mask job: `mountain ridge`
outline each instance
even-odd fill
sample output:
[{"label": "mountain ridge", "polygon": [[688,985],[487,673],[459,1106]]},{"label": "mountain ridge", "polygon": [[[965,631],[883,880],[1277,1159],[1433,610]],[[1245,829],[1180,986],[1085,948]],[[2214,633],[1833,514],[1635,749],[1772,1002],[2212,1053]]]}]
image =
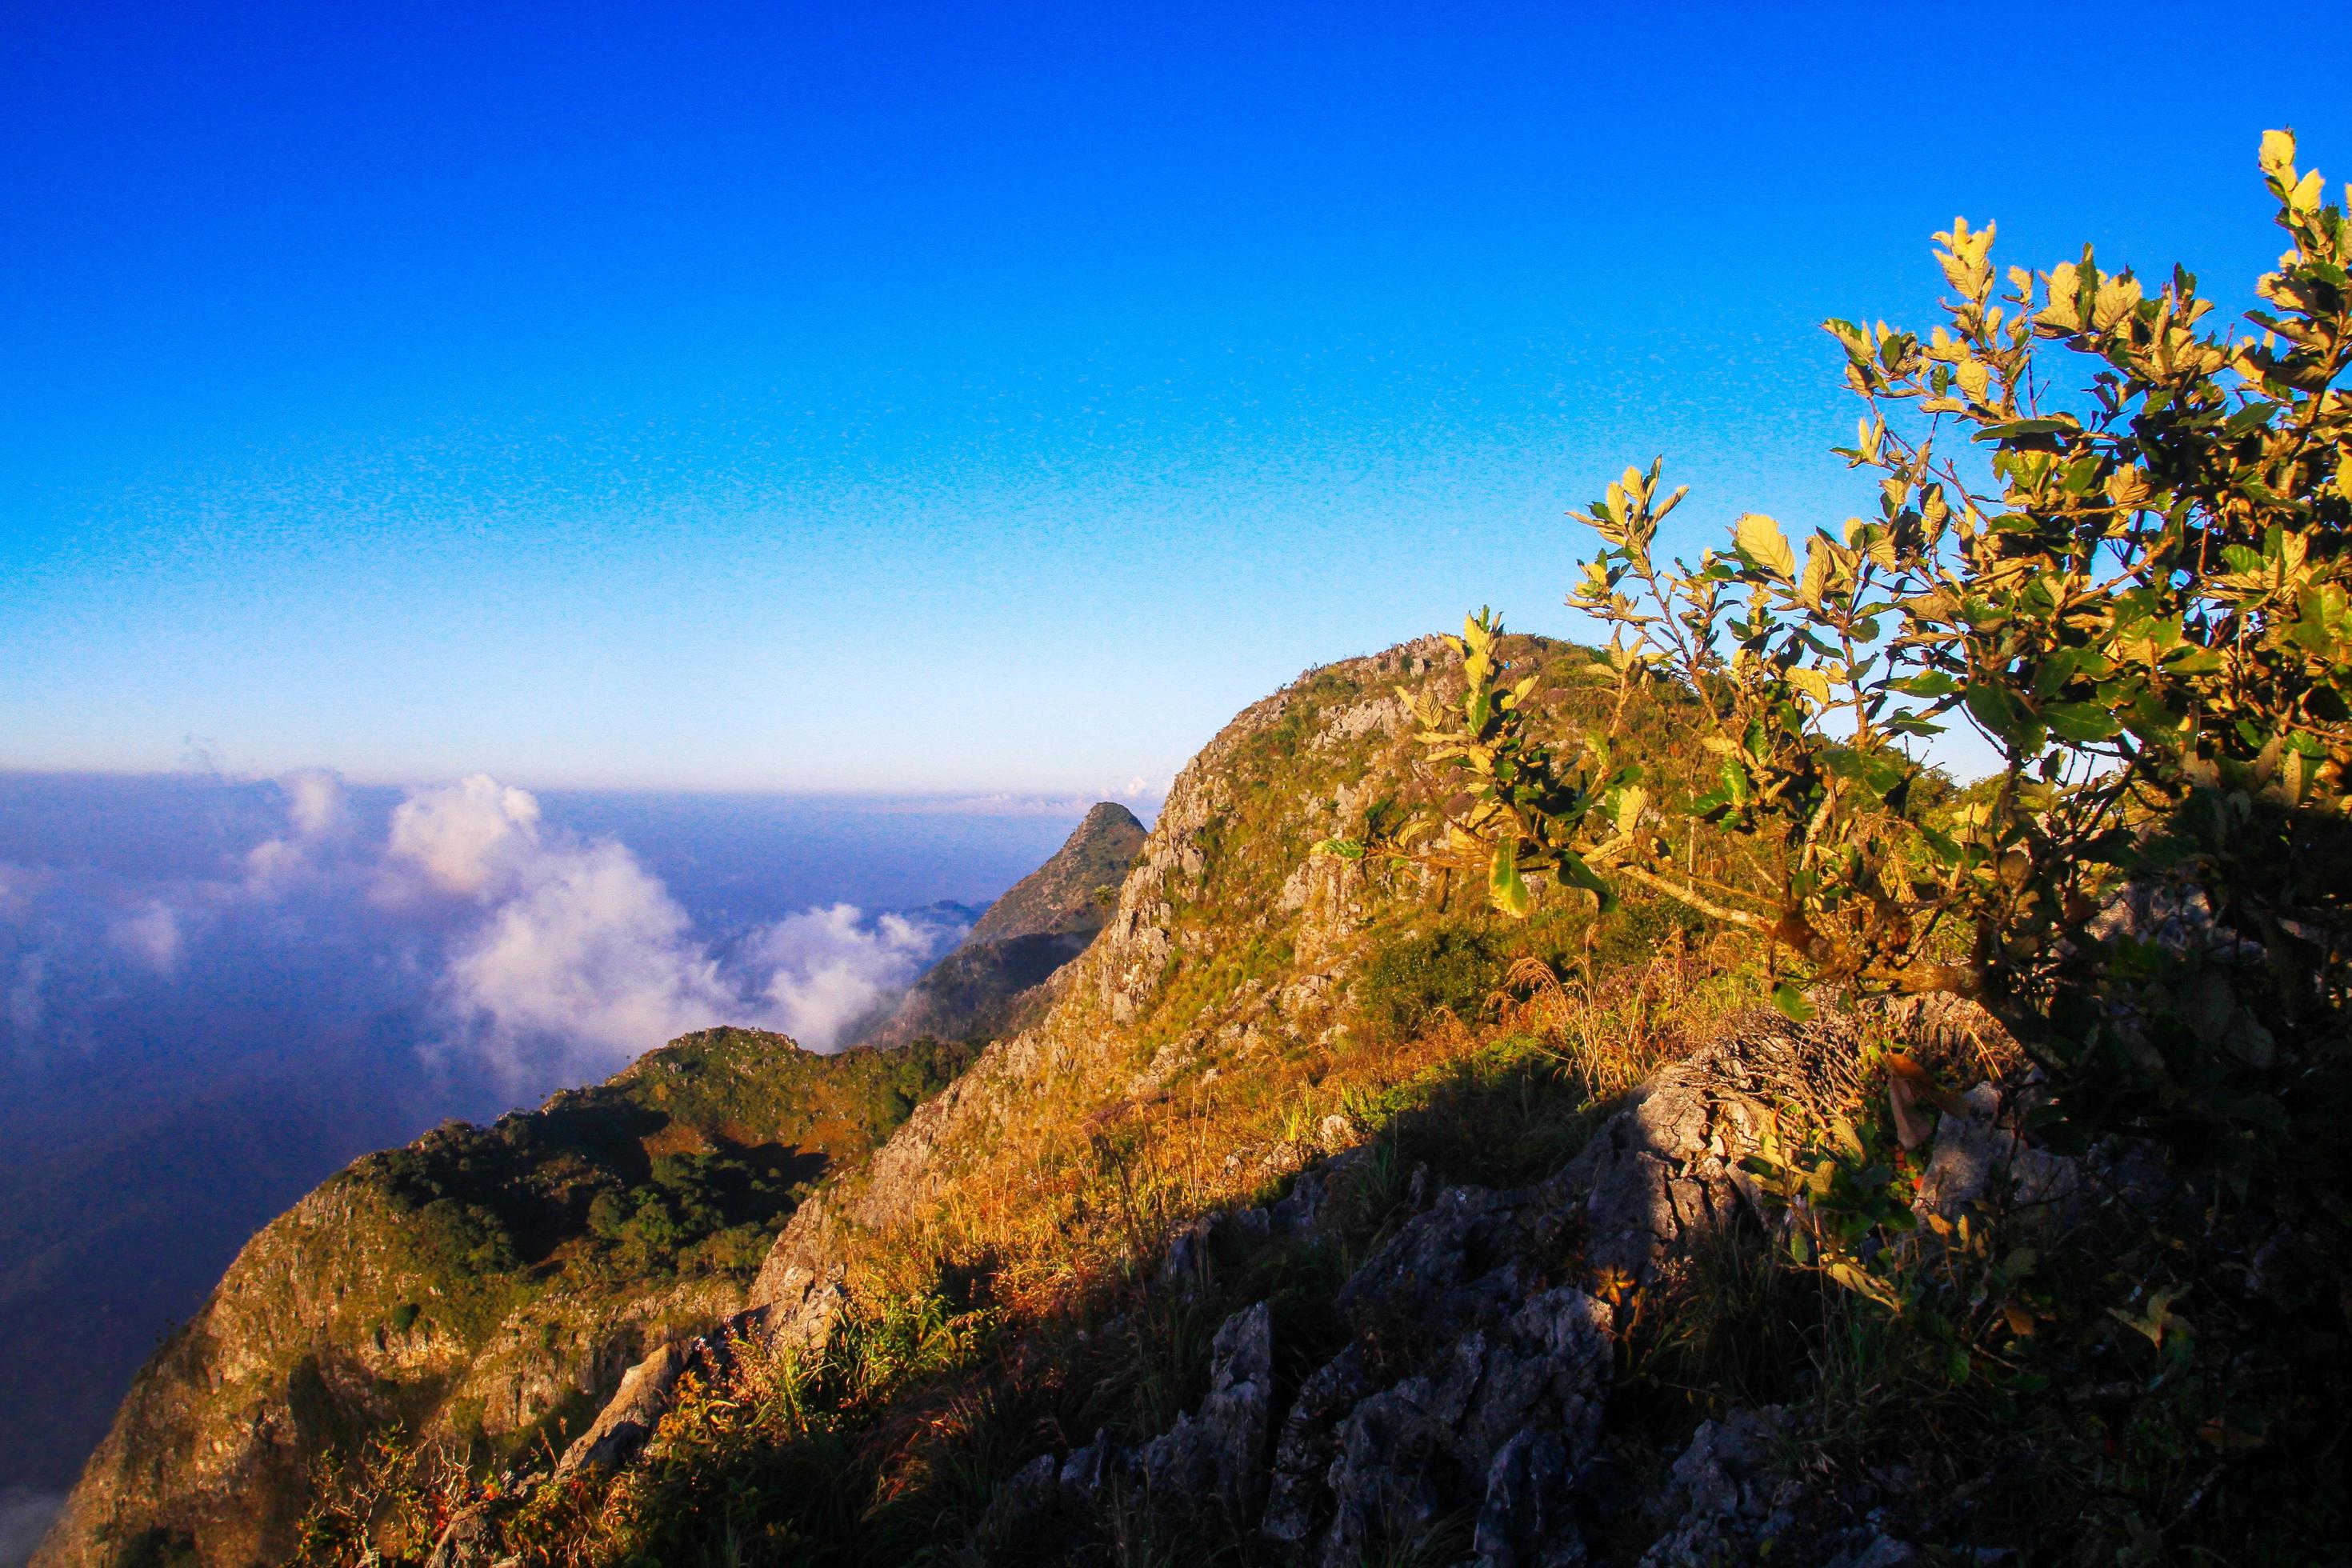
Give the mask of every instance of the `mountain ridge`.
[{"label": "mountain ridge", "polygon": [[[686,1561],[1026,1563],[1157,1560],[1348,1568],[1365,1561],[1465,1562],[1485,1568],[1688,1567],[1791,1561],[1863,1568],[2021,1555],[2050,1539],[2050,1497],[2063,1494],[2106,1542],[2131,1542],[2138,1515],[2113,1513],[2115,1448],[2017,1418],[2038,1391],[2011,1373],[2029,1356],[2094,1357],[2065,1405],[2142,1386],[2105,1373],[2164,1335],[2102,1308],[2147,1221],[2193,1197],[2127,1143],[2071,1153],[2035,1143],[2036,1085],[2016,1044],[1967,1005],[1892,1004],[1796,1021],[1765,1006],[1773,974],[1736,927],[1635,893],[1607,906],[1548,889],[1526,921],[1507,920],[1441,867],[1372,852],[1385,829],[1443,803],[1453,780],[1429,766],[1405,694],[1458,700],[1462,669],[1436,638],[1316,668],[1234,717],[1179,774],[1096,940],[1034,991],[1029,1016],[807,1187],[758,1258],[609,1370],[593,1419],[497,1473],[397,1468],[356,1508],[313,1479],[303,1560],[480,1568]],[[1660,801],[1698,796],[1717,763],[1692,734],[1696,694],[1662,681],[1619,699],[1605,653],[1514,637],[1501,657],[1537,679],[1523,712],[1544,742],[1601,728]],[[2217,1429],[2158,1378],[2127,1411],[2191,1453]],[[1862,1223],[1925,1260],[1908,1276],[1813,1250]],[[52,1533],[45,1563],[134,1562],[84,1510],[73,1540]],[[237,1538],[146,1541],[243,1568]],[[2290,1477],[2267,1515],[2326,1514]],[[2071,1295],[2085,1304],[2064,1345],[2040,1329]],[[2084,1271],[2016,1293],[2037,1266]]]},{"label": "mountain ridge", "polygon": [[761,1031],[714,1028],[648,1052],[602,1085],[563,1091],[485,1128],[447,1123],[403,1148],[363,1156],[314,1190],[247,1244],[198,1311],[144,1365],[35,1559],[43,1562],[105,1562],[197,1550],[206,1562],[272,1562],[292,1550],[322,1455],[393,1426],[485,1456],[511,1456],[582,1423],[642,1352],[740,1309],[767,1231],[831,1163],[860,1154],[970,1058],[956,1046],[820,1056]]}]

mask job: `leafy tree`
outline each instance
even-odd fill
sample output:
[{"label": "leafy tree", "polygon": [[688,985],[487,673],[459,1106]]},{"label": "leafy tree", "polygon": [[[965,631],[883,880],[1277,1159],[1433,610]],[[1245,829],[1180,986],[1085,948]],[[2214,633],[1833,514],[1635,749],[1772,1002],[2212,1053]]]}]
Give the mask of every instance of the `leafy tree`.
[{"label": "leafy tree", "polygon": [[[1696,799],[1658,800],[1597,734],[1567,762],[1530,738],[1521,709],[1532,688],[1494,656],[1499,626],[1483,612],[1456,641],[1467,683],[1457,708],[1422,707],[1423,740],[1467,783],[1413,843],[1423,857],[1483,867],[1495,906],[1524,916],[1530,870],[1598,891],[1622,879],[1769,939],[1802,983],[1856,994],[1951,992],[1983,1002],[2061,1081],[2075,1118],[2152,1126],[2233,1171],[2298,1110],[2319,1115],[2342,1078],[2352,808],[2352,408],[2338,384],[2352,353],[2352,229],[2284,132],[2266,133],[2258,161],[2289,243],[2243,331],[2214,328],[2194,277],[2178,268],[2157,288],[2082,258],[1996,280],[1990,225],[1937,235],[1947,318],[1927,334],[1831,321],[1864,413],[1845,462],[1877,479],[1877,513],[1792,542],[1776,521],[1751,513],[1695,563],[1657,557],[1658,525],[1685,493],[1635,468],[1577,515],[1602,542],[1569,601],[1608,624],[1620,692],[1673,680],[1696,698],[1717,776]],[[1952,805],[1929,805],[1916,742],[1957,721],[1974,727],[2003,759],[1997,777]],[[1722,829],[1727,847],[1700,866],[1680,825],[1694,818]],[[1791,1013],[1808,1006],[1793,982],[1779,996]]]}]

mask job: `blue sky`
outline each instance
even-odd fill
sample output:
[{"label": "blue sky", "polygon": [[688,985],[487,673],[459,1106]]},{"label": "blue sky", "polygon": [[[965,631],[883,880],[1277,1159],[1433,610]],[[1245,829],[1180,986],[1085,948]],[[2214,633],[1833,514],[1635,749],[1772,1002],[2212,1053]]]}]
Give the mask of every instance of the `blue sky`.
[{"label": "blue sky", "polygon": [[141,770],[203,756],[238,774],[329,765],[361,782],[437,779],[479,769],[529,785],[1083,793],[1164,779],[1234,710],[1312,663],[1381,647],[1492,600],[1525,629],[1571,631],[1559,602],[1580,543],[1560,518],[1626,463],[1661,452],[1699,491],[1677,519],[1698,531],[1753,508],[1803,524],[1859,509],[1825,447],[1853,425],[1818,320],[1832,313],[1923,320],[1937,287],[1926,237],[1958,212],[2001,223],[2000,258],[2047,267],[2085,241],[2148,268],[2184,258],[2233,299],[2276,251],[2252,166],[2260,130],[2291,123],[2332,179],[2352,174],[2352,102],[2327,62],[2352,42],[2352,9],[2329,5],[2237,7],[966,5],[525,6],[12,6],[0,49],[0,766]]}]

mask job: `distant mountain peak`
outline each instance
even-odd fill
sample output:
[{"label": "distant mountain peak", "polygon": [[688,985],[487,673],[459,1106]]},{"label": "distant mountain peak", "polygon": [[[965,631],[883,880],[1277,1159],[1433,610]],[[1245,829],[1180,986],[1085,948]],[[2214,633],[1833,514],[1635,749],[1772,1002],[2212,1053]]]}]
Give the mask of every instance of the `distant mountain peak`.
[{"label": "distant mountain peak", "polygon": [[903,1046],[925,1036],[951,1041],[998,1033],[1013,1021],[1021,997],[1087,946],[1108,920],[1121,883],[1145,841],[1146,830],[1130,810],[1114,802],[1094,805],[1055,854],[992,904],[959,946],[926,973],[891,1012],[856,1037],[856,1043],[879,1047]]},{"label": "distant mountain peak", "polygon": [[1101,896],[1106,888],[1112,898],[1147,836],[1139,820],[1123,805],[1104,801],[1093,806],[1056,853],[993,903],[966,938],[966,945],[1038,934],[1084,931],[1090,936],[1106,920],[1108,900]]}]

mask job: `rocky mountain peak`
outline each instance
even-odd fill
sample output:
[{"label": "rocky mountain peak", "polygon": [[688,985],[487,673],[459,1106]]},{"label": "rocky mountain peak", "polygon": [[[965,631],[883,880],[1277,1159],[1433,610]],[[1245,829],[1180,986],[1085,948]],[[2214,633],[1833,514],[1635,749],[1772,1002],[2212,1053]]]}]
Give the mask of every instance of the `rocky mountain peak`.
[{"label": "rocky mountain peak", "polygon": [[927,973],[892,1011],[853,1037],[858,1044],[896,1048],[923,1037],[959,1040],[999,1035],[1028,1016],[1024,999],[1055,972],[1087,947],[1110,916],[1121,882],[1147,840],[1145,829],[1130,810],[1114,802],[1097,803],[1055,854],[992,905],[961,945]]},{"label": "rocky mountain peak", "polygon": [[970,932],[969,943],[1000,942],[1028,935],[1082,932],[1090,936],[1102,926],[1120,884],[1146,838],[1146,830],[1131,811],[1115,802],[1096,804],[1053,857],[993,903]]}]

